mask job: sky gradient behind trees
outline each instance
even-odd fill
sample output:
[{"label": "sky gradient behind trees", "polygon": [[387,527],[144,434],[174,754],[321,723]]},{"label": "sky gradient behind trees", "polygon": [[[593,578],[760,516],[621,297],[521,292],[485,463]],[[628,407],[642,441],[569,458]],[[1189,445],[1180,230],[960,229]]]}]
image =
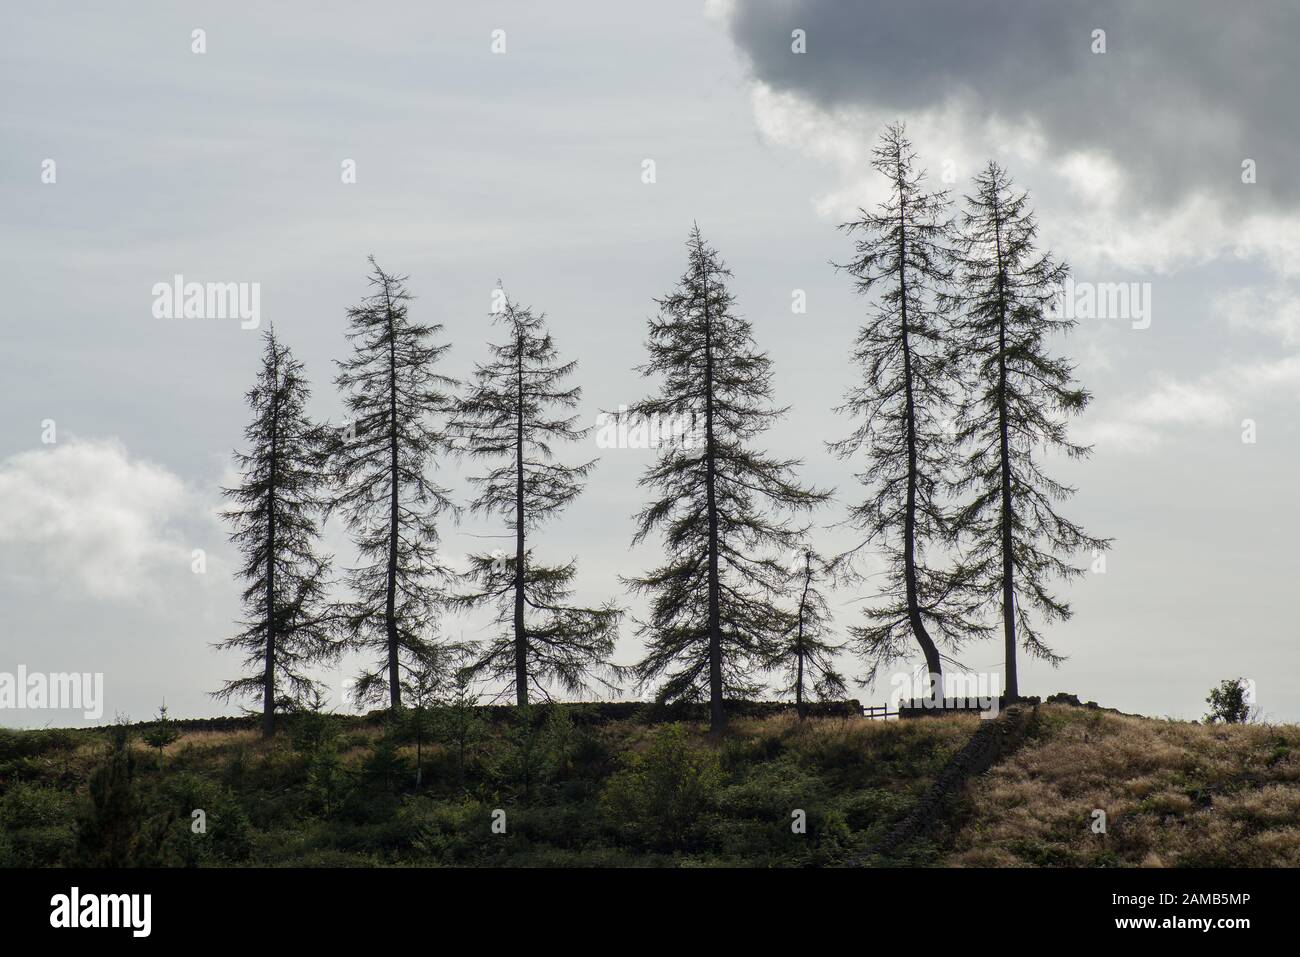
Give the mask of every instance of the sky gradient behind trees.
[{"label": "sky gradient behind trees", "polygon": [[[1068,590],[1076,617],[1052,630],[1052,647],[1070,657],[1060,673],[1023,661],[1024,691],[1068,690],[1122,709],[1198,718],[1206,689],[1230,673],[1254,676],[1272,717],[1300,719],[1300,693],[1268,678],[1300,666],[1283,604],[1300,518],[1278,509],[1300,471],[1294,279],[1300,269],[1294,179],[1285,173],[1277,101],[1213,79],[1277,60],[1284,11],[1207,36],[1186,16],[1156,41],[1115,10],[1105,56],[1086,52],[1094,19],[1071,6],[1025,23],[1021,37],[1043,37],[1058,91],[1086,90],[1122,121],[1102,130],[1045,110],[1029,83],[1023,96],[1042,130],[1012,123],[983,63],[953,57],[949,86],[907,84],[926,68],[901,29],[898,86],[879,84],[870,56],[845,67],[827,4],[792,4],[780,19],[742,9],[732,21],[689,3],[650,19],[594,3],[550,13],[522,3],[484,12],[393,6],[408,28],[300,9],[188,13],[159,4],[125,15],[86,5],[78,24],[35,10],[1,40],[13,108],[0,169],[13,227],[2,236],[17,347],[0,356],[7,411],[0,433],[0,565],[12,658],[34,669],[105,671],[109,711],[145,718],[164,696],[176,716],[218,712],[205,695],[239,664],[206,648],[226,635],[239,602],[214,490],[234,483],[227,459],[246,422],[241,397],[260,352],[260,334],[223,320],[157,320],[149,314],[149,287],[170,277],[261,282],[264,312],[307,366],[314,416],[340,421],[343,412],[328,384],[366,251],[410,277],[421,321],[443,322],[456,346],[447,371],[464,378],[487,352],[481,322],[499,273],[547,307],[557,337],[580,363],[584,420],[636,398],[645,319],[669,277],[678,274],[682,231],[695,217],[735,270],[735,292],[774,363],[774,396],[792,412],[770,432],[774,452],[806,460],[805,481],[847,490],[852,472],[820,453],[833,406],[853,374],[845,348],[863,305],[826,264],[845,255],[834,224],[878,200],[867,158],[882,125],[902,115],[934,177],[951,161],[958,194],[991,156],[1010,169],[1038,208],[1044,246],[1069,259],[1080,280],[1151,282],[1155,309],[1148,329],[1115,318],[1082,321],[1065,350],[1096,400],[1077,424],[1077,439],[1097,446],[1089,463],[1053,462],[1053,475],[1080,488],[1070,518],[1117,539],[1104,575],[1088,575]],[[650,452],[603,453],[599,479],[551,531],[581,561],[577,600],[594,604],[620,592],[616,575],[650,566],[658,544],[632,552],[629,494]],[[1203,127],[1180,88],[1229,106],[1237,120],[1213,150],[1153,151],[1147,129],[1157,115],[1197,143]],[[447,536],[446,551],[461,556],[498,529],[474,520]],[[331,522],[323,549],[348,562],[346,534]],[[1140,45],[1145,83],[1128,79],[1120,59]],[[810,33],[803,60],[788,60],[791,27]],[[986,641],[969,664],[996,667],[1001,649]],[[507,29],[509,53],[490,54],[490,31]],[[190,53],[190,30],[208,30],[208,53]],[[1259,161],[1259,183],[1242,184],[1240,162]],[[955,120],[945,90],[976,105]],[[58,183],[40,183],[40,162],[58,161]],[[457,466],[446,480],[463,499],[467,468]],[[626,662],[640,650],[629,632],[615,651]],[[207,575],[190,572],[193,549],[207,551]],[[356,159],[357,183],[340,183],[340,163]],[[337,695],[350,664],[322,676]],[[1241,443],[1244,418],[1258,423],[1258,443]],[[657,182],[641,183],[643,159],[656,160]],[[57,422],[58,442],[41,444],[45,419]],[[791,313],[793,290],[807,294],[807,313]],[[838,622],[857,613],[832,595]],[[454,623],[469,638],[485,619]]]}]

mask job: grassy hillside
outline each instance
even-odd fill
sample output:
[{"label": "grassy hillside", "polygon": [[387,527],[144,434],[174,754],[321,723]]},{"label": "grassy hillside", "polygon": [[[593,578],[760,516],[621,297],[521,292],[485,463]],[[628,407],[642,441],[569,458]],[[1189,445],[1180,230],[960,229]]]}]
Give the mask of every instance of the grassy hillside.
[{"label": "grassy hillside", "polygon": [[[1035,738],[968,788],[952,845],[942,863],[958,865],[1171,866],[1239,867],[1256,866],[1300,866],[1300,727],[1293,725],[1213,725],[1155,720],[1066,707],[1043,706]],[[1094,834],[1091,828],[1095,808],[1106,812],[1106,834]]]},{"label": "grassy hillside", "polygon": [[[833,866],[857,859],[911,808],[980,723],[972,716],[885,722],[828,717],[800,721],[789,715],[736,719],[725,739],[711,746],[700,722],[652,723],[640,716],[607,720],[593,707],[537,708],[526,722],[507,709],[438,711],[419,728],[422,784],[416,787],[416,727],[334,716],[302,715],[269,743],[250,728],[190,728],[160,751],[142,741],[149,727],[79,731],[0,731],[0,865],[118,864],[347,866],[676,865]],[[1204,727],[1046,704],[1024,748],[963,788],[935,827],[882,863],[926,865],[1300,865],[1300,730],[1292,726]],[[1094,807],[1108,812],[1106,836],[1089,828]],[[804,811],[807,833],[794,833],[795,811]],[[196,834],[195,810],[202,810],[206,830]]]}]

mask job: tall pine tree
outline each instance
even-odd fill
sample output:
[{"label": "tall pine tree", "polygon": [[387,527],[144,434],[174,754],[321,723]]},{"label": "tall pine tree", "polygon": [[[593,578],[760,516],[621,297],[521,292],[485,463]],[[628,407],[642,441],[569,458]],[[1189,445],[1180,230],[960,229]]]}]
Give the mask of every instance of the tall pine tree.
[{"label": "tall pine tree", "polygon": [[234,528],[229,538],[244,556],[240,574],[246,585],[242,597],[245,609],[241,631],[217,647],[244,651],[248,674],[226,682],[214,695],[220,699],[243,698],[261,699],[263,734],[273,734],[275,711],[290,709],[315,698],[321,687],[307,672],[312,665],[337,656],[327,592],[330,559],[317,553],[325,495],[321,479],[322,431],[305,414],[310,391],[301,365],[270,328],[264,334],[263,364],[254,385],[245,396],[253,417],[244,434],[250,450],[234,454],[243,484],[222,491],[233,504],[224,513]]},{"label": "tall pine tree", "polygon": [[794,697],[797,711],[801,718],[806,715],[808,694],[823,700],[846,696],[847,683],[835,664],[835,656],[841,647],[830,639],[831,610],[821,590],[821,584],[831,576],[828,564],[811,546],[806,546],[790,569],[791,582],[796,598],[787,627],[778,645],[773,665],[783,669],[784,681],[781,691]]},{"label": "tall pine tree", "polygon": [[491,361],[477,366],[474,382],[458,404],[454,427],[469,456],[489,463],[489,472],[469,479],[479,491],[470,508],[485,514],[504,517],[514,539],[513,555],[481,554],[470,556],[473,591],[455,599],[462,608],[496,605],[500,633],[488,641],[470,666],[476,675],[502,682],[520,706],[529,705],[532,689],[545,696],[553,684],[572,694],[584,690],[593,679],[609,687],[610,664],[620,613],[613,605],[589,609],[569,604],[577,559],[558,565],[543,565],[535,559],[528,535],[564,510],[580,493],[596,461],[569,466],[555,460],[555,443],[578,441],[588,434],[571,411],[580,400],[581,388],[566,384],[577,362],[561,362],[543,315],[502,296],[502,311],[494,318],[505,328],[505,342],[491,345]]},{"label": "tall pine tree", "polygon": [[659,681],[659,700],[709,698],[713,733],[725,725],[724,696],[750,696],[760,689],[754,675],[772,658],[785,619],[778,605],[787,573],[773,553],[790,552],[803,530],[790,525],[790,516],[822,503],[828,494],[799,485],[793,474],[799,460],[772,458],[751,445],[785,410],[771,406],[770,361],[755,345],[751,324],[735,312],[735,299],[725,284],[731,273],[695,225],[687,242],[688,265],[676,288],[659,302],[659,315],[649,321],[648,362],[638,371],[661,379],[658,393],[629,408],[625,415],[636,422],[690,421],[685,440],[668,442],[640,482],[659,493],[637,516],[636,544],[658,530],[665,536],[666,562],[628,584],[651,598],[650,619],[637,625],[648,649],[634,671],[641,685]]},{"label": "tall pine tree", "polygon": [[350,646],[375,653],[377,664],[360,674],[354,691],[359,702],[387,699],[392,710],[400,709],[405,667],[426,670],[437,657],[437,629],[454,574],[438,554],[440,515],[457,513],[447,490],[430,479],[430,472],[453,450],[444,419],[453,408],[455,380],[435,371],[449,345],[436,342],[443,326],[411,320],[405,278],[384,272],[371,256],[370,294],[348,312],[353,357],[340,362],[336,385],[342,390],[349,421],[331,456],[337,491],[331,507],[343,513],[359,553],[360,564],[347,573],[353,595],[343,619]]},{"label": "tall pine tree", "polygon": [[975,597],[1002,612],[1005,652],[1005,692],[1011,699],[1019,695],[1016,655],[1018,643],[1032,656],[1057,664],[1060,659],[1044,641],[1032,614],[1036,612],[1047,622],[1069,618],[1072,609],[1048,591],[1052,577],[1074,578],[1085,571],[1066,560],[1080,550],[1105,548],[1109,541],[1093,537],[1057,513],[1055,504],[1076,491],[1044,474],[1036,453],[1052,451],[1077,459],[1091,450],[1068,440],[1065,419],[1084,410],[1091,396],[1073,381],[1073,364],[1049,355],[1050,338],[1073,327],[1073,320],[1051,314],[1068,268],[1035,247],[1037,226],[1025,192],[1016,190],[1001,166],[992,161],[975,180],[976,191],[962,217],[958,280],[954,299],[962,314],[954,344],[972,379],[958,417],[957,440],[967,449],[957,481],[958,492],[969,497],[957,519],[957,530],[965,544],[966,571]]},{"label": "tall pine tree", "polygon": [[854,259],[844,265],[862,295],[875,294],[868,318],[856,337],[853,358],[863,369],[863,380],[849,390],[839,410],[858,421],[851,435],[829,447],[843,459],[867,458],[865,469],[857,476],[870,495],[850,510],[849,524],[867,533],[864,541],[839,559],[840,571],[848,579],[863,579],[861,560],[868,545],[879,544],[886,560],[879,602],[865,609],[866,624],[849,628],[856,651],[869,663],[865,681],[872,683],[883,666],[906,656],[913,643],[921,649],[929,677],[927,697],[941,681],[943,658],[980,630],[948,554],[949,504],[945,496],[945,472],[951,460],[951,440],[943,424],[954,403],[954,374],[945,345],[947,322],[942,294],[951,277],[951,226],[947,193],[926,191],[903,125],[889,125],[873,153],[872,166],[888,179],[890,193],[874,213],[860,210],[861,218],[840,227],[856,239]]}]

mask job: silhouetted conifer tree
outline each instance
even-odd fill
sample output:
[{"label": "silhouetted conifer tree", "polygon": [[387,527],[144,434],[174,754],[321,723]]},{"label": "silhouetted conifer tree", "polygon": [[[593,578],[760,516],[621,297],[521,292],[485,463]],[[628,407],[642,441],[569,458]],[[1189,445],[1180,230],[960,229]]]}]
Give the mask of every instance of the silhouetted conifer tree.
[{"label": "silhouetted conifer tree", "polygon": [[291,710],[318,692],[320,684],[307,674],[312,665],[333,659],[338,651],[328,597],[329,557],[317,554],[324,503],[322,473],[323,431],[307,417],[306,405],[310,392],[300,364],[269,328],[264,334],[262,369],[245,399],[254,416],[244,432],[250,451],[234,455],[243,483],[222,493],[234,503],[224,514],[234,527],[230,537],[244,558],[239,573],[246,585],[242,596],[245,610],[242,631],[217,646],[244,652],[248,674],[228,682],[214,695],[221,699],[260,698],[264,735],[273,734],[275,710]]},{"label": "silhouetted conifer tree", "polygon": [[840,227],[857,238],[854,260],[841,267],[854,276],[859,293],[876,295],[867,321],[858,332],[853,357],[863,370],[863,381],[849,390],[840,410],[858,421],[851,435],[829,446],[841,458],[867,460],[859,478],[870,496],[850,509],[849,524],[867,533],[863,542],[837,560],[844,578],[861,580],[863,548],[874,543],[883,549],[886,564],[878,590],[881,600],[865,609],[867,624],[850,628],[855,649],[869,663],[865,683],[875,680],[880,668],[907,655],[913,641],[921,648],[931,683],[941,681],[943,657],[982,630],[956,577],[948,546],[949,517],[944,474],[952,458],[951,438],[944,430],[945,415],[953,409],[955,378],[945,345],[946,323],[942,293],[951,276],[951,229],[946,192],[927,192],[902,124],[888,126],[873,153],[872,165],[889,180],[890,194],[874,213],[860,210],[861,218]]},{"label": "silhouetted conifer tree", "polygon": [[376,666],[363,672],[354,688],[358,702],[387,698],[391,709],[400,709],[404,667],[427,668],[437,655],[437,628],[453,573],[439,555],[438,517],[456,511],[447,491],[428,477],[441,458],[454,451],[442,418],[452,410],[455,380],[435,371],[449,345],[435,342],[443,326],[412,321],[404,277],[384,272],[371,256],[370,294],[348,312],[353,357],[340,363],[336,384],[343,392],[349,421],[331,456],[337,491],[331,506],[343,513],[360,554],[360,564],[347,573],[353,596],[345,610],[344,623],[350,646],[376,653]]},{"label": "silhouetted conifer tree", "polygon": [[1085,572],[1064,558],[1083,549],[1104,549],[1109,541],[1091,536],[1056,512],[1055,503],[1076,491],[1051,479],[1042,471],[1036,453],[1054,451],[1078,459],[1091,451],[1067,439],[1066,416],[1083,411],[1091,396],[1073,382],[1073,364],[1049,355],[1050,338],[1071,328],[1075,321],[1053,315],[1051,307],[1067,274],[1067,267],[1035,249],[1036,223],[1024,192],[1016,190],[1002,168],[992,161],[975,180],[976,189],[961,220],[958,280],[954,300],[962,311],[954,345],[973,378],[958,417],[957,440],[967,449],[957,481],[958,492],[970,496],[957,518],[957,530],[963,540],[967,574],[975,597],[1002,610],[1005,651],[1005,692],[1018,697],[1017,642],[1033,656],[1056,664],[1061,660],[1046,644],[1030,613],[1038,613],[1047,622],[1070,617],[1070,607],[1047,591],[1050,577],[1073,578]]},{"label": "silhouetted conifer tree", "polygon": [[479,491],[470,507],[485,514],[503,516],[514,539],[513,554],[472,554],[468,576],[475,590],[455,598],[460,607],[496,606],[500,632],[486,642],[470,669],[475,675],[503,682],[519,705],[528,705],[533,688],[544,696],[553,684],[568,692],[582,692],[593,678],[608,687],[615,671],[610,664],[620,613],[615,607],[585,608],[569,604],[577,559],[556,566],[538,563],[527,535],[568,506],[581,492],[596,461],[569,466],[555,460],[555,443],[578,441],[589,433],[570,412],[579,402],[581,388],[565,384],[577,362],[561,362],[543,316],[506,298],[497,320],[506,330],[505,342],[491,345],[491,361],[477,366],[474,382],[458,405],[454,426],[468,455],[491,464],[490,472],[469,479]]},{"label": "silhouetted conifer tree", "polygon": [[797,710],[801,718],[806,715],[808,690],[818,699],[844,698],[847,694],[847,683],[835,666],[835,656],[841,646],[830,640],[831,611],[819,585],[830,577],[827,564],[817,552],[806,546],[789,572],[796,599],[786,631],[781,637],[773,665],[783,669],[784,681],[781,691],[794,697]]},{"label": "silhouetted conifer tree", "polygon": [[649,361],[638,371],[661,379],[658,395],[645,399],[624,413],[636,419],[687,417],[694,425],[681,441],[668,442],[640,482],[659,493],[639,514],[634,543],[662,531],[667,554],[665,563],[628,584],[651,598],[649,619],[637,625],[648,646],[634,673],[642,684],[663,680],[656,693],[660,700],[709,698],[713,733],[725,725],[724,695],[749,696],[760,690],[754,673],[771,660],[785,619],[777,605],[787,571],[772,553],[791,552],[804,530],[790,526],[788,515],[815,507],[827,494],[799,485],[792,474],[800,461],[771,458],[751,445],[785,409],[771,407],[770,360],[755,347],[750,323],[735,312],[734,297],[725,284],[731,273],[695,225],[688,240],[688,265],[676,288],[659,302],[659,315],[649,321]]}]

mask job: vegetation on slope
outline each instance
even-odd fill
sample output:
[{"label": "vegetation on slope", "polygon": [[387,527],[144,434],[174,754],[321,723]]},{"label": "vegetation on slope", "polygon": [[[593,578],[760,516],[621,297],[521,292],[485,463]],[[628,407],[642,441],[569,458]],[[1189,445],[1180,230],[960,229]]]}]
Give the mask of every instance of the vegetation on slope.
[{"label": "vegetation on slope", "polygon": [[[721,740],[711,744],[705,717],[659,724],[646,711],[612,719],[602,705],[451,709],[406,714],[403,722],[305,713],[268,741],[248,722],[178,722],[180,738],[150,735],[151,725],[87,730],[0,731],[0,865],[325,866],[836,866],[862,859],[919,800],[980,723],[970,715],[888,722],[785,714],[737,717]],[[1300,864],[1300,728],[1288,725],[1211,725],[1147,719],[1076,707],[1043,705],[1031,736],[1021,749],[966,786],[943,820],[879,864],[985,866],[1271,866]],[[1095,832],[1095,809],[1106,812],[1106,832]]]},{"label": "vegetation on slope", "polygon": [[[913,803],[977,725],[974,717],[948,717],[912,722],[869,721],[858,718],[737,717],[722,741],[710,745],[704,720],[657,725],[638,719],[599,721],[581,706],[528,708],[519,716],[488,709],[430,711],[418,730],[412,714],[401,724],[305,713],[269,742],[252,729],[186,732],[162,749],[148,747],[133,733],[123,756],[114,730],[0,732],[0,864],[241,865],[583,866],[696,865],[802,866],[839,864],[872,842]],[[194,833],[194,810],[204,810],[206,833]],[[422,787],[414,782],[418,731]],[[504,811],[504,833],[493,832],[498,810]],[[797,810],[807,826],[795,828]]]},{"label": "vegetation on slope", "polygon": [[[968,787],[952,848],[942,863],[973,866],[1165,866],[1252,867],[1300,865],[1300,728],[1294,725],[1202,724],[1124,716],[1104,711],[1045,705],[1040,710],[1037,737]],[[1105,812],[1105,833],[1094,832],[1094,811]]]}]

